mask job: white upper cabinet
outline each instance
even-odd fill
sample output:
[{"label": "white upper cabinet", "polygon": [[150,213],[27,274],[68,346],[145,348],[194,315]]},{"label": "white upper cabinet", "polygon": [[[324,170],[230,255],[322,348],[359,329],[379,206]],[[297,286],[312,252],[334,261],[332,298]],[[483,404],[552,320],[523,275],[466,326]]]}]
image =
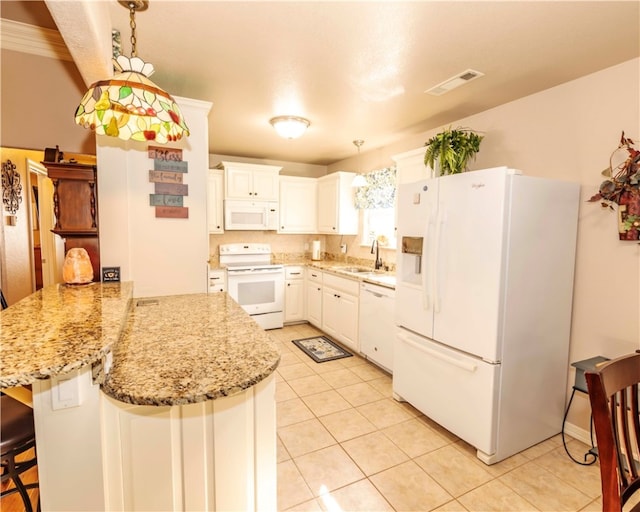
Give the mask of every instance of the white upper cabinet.
[{"label": "white upper cabinet", "polygon": [[277,201],[279,193],[279,173],[282,167],[278,166],[232,162],[222,162],[217,166],[225,171],[225,199],[239,199],[266,200]]},{"label": "white upper cabinet", "polygon": [[351,185],[356,173],[338,171],[318,179],[318,233],[354,235],[358,233],[358,214],[354,204],[354,189]]},{"label": "white upper cabinet", "polygon": [[412,183],[430,177],[430,169],[424,163],[425,147],[421,147],[410,151],[396,155],[391,157],[396,164],[397,172],[397,184]]},{"label": "white upper cabinet", "polygon": [[208,233],[224,233],[223,212],[223,171],[216,169],[209,169],[208,177],[207,202]]},{"label": "white upper cabinet", "polygon": [[317,190],[318,186],[316,178],[312,178],[285,176],[280,176],[280,199],[279,220],[278,233],[317,233]]}]

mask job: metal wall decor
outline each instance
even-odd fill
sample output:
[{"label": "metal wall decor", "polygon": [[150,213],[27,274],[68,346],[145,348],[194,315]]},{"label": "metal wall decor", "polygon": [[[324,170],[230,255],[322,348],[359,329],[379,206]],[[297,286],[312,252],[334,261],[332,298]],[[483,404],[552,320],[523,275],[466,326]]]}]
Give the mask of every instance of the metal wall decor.
[{"label": "metal wall decor", "polygon": [[22,201],[22,187],[20,174],[16,171],[15,172],[16,166],[9,160],[8,160],[2,164],[2,199],[6,210],[12,215],[16,214]]}]

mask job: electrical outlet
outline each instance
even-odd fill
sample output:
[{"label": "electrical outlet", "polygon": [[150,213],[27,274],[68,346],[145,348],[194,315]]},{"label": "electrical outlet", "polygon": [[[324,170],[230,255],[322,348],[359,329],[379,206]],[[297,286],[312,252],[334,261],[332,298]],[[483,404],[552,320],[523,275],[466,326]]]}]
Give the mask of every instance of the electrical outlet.
[{"label": "electrical outlet", "polygon": [[346,244],[342,244],[341,243],[340,248],[341,253],[346,254],[347,250],[347,246]]}]

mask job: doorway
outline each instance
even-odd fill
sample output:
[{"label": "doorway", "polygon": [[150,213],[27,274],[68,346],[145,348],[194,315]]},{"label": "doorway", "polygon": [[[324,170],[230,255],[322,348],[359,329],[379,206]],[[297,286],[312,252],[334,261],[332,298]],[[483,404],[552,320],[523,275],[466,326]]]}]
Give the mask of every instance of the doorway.
[{"label": "doorway", "polygon": [[44,166],[37,162],[27,159],[28,178],[28,196],[30,200],[30,242],[32,258],[32,271],[34,287],[34,291],[51,284],[61,282],[61,271],[64,258],[64,243],[61,237],[51,232],[55,224],[53,204],[53,184]]}]

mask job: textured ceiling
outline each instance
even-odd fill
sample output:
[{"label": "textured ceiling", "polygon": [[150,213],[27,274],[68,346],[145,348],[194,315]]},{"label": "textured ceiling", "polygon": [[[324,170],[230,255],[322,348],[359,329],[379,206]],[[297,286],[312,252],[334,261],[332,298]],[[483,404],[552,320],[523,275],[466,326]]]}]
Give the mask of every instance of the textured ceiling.
[{"label": "textured ceiling", "polygon": [[[468,2],[448,1],[326,2],[300,1],[173,1],[151,0],[149,9],[137,14],[138,55],[156,66],[152,79],[171,94],[213,102],[209,121],[210,153],[321,164],[327,164],[355,155],[354,139],[364,139],[363,152],[385,145],[639,56],[640,52],[640,2],[634,1],[534,1]],[[128,11],[114,0],[109,0],[105,26],[91,28],[72,19],[56,20],[68,46],[81,46],[85,31],[101,31],[108,35],[110,25],[121,30],[124,54],[130,54]],[[290,114],[310,119],[312,127],[298,140],[279,139],[268,122],[272,116]],[[439,98],[425,94],[425,90],[470,67],[486,75]],[[78,67],[89,66],[86,50]]]}]

